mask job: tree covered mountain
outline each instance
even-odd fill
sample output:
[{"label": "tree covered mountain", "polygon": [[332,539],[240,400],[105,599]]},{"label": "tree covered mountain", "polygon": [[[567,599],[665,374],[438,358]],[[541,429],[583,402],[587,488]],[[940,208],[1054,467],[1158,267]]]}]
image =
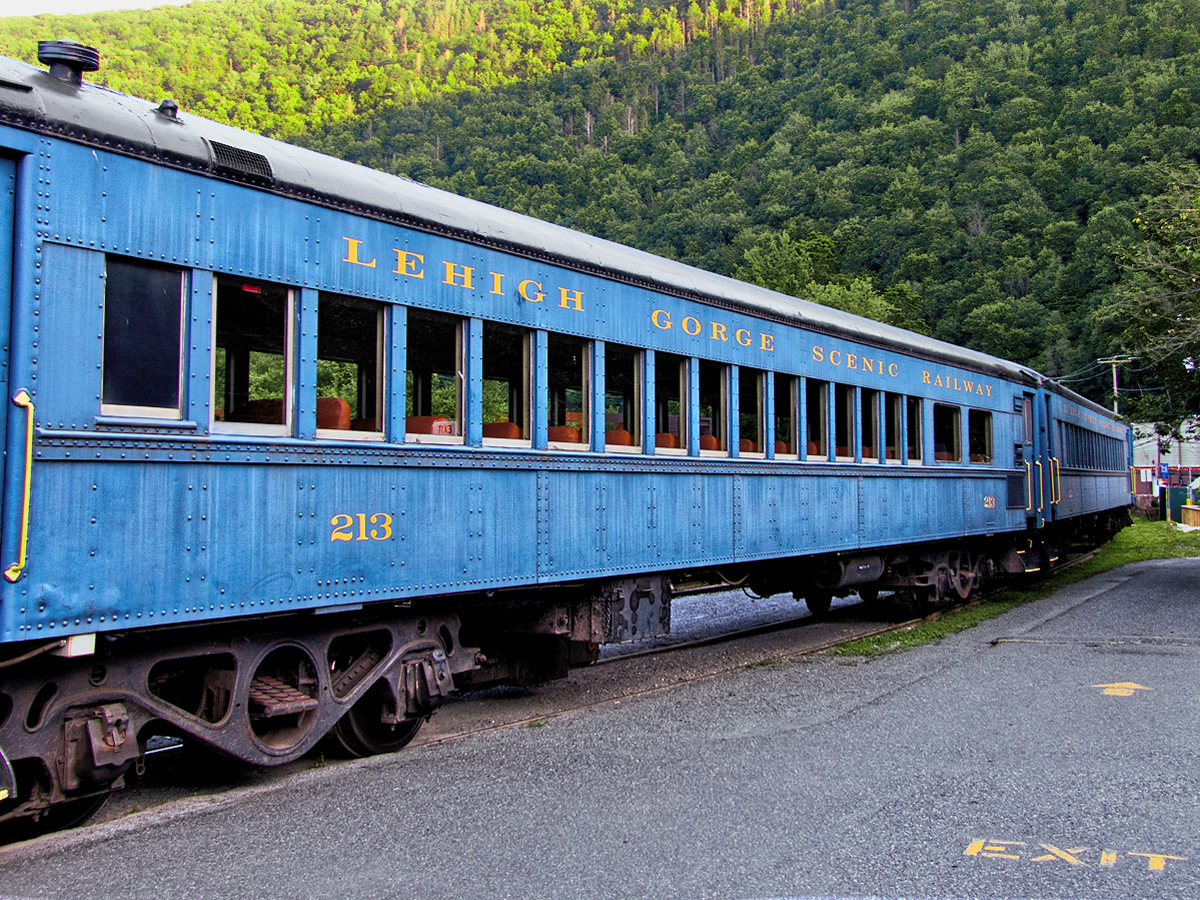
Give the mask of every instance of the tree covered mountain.
[{"label": "tree covered mountain", "polygon": [[[0,52],[34,62],[37,39],[70,38],[101,48],[104,66],[95,80],[150,99],[171,95],[183,108],[713,270],[871,314],[1062,376],[1100,401],[1112,387],[1097,358],[1129,350],[1121,264],[1145,238],[1133,221],[1169,185],[1168,167],[1194,163],[1200,151],[1200,0],[844,0],[822,3],[769,0],[429,0],[211,0],[153,11],[0,20]],[[1162,373],[1147,365],[1127,371],[1122,403],[1162,387]],[[1174,388],[1176,407],[1200,409],[1200,391],[1193,376]]]}]

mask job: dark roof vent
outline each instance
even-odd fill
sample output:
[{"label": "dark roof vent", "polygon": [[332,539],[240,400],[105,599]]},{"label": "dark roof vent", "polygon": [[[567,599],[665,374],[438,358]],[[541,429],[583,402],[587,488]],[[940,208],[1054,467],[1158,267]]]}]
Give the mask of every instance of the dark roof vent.
[{"label": "dark roof vent", "polygon": [[173,99],[163,99],[155,111],[162,116],[173,120],[178,118],[178,105]]},{"label": "dark roof vent", "polygon": [[38,46],[38,61],[49,66],[49,75],[71,85],[78,86],[82,84],[82,73],[99,70],[99,52],[95,48],[87,47],[72,41],[39,41]]},{"label": "dark roof vent", "polygon": [[254,182],[270,184],[274,182],[274,176],[268,159],[261,154],[246,150],[216,141],[209,141],[213,162],[213,169],[216,173],[234,176],[240,179]]}]

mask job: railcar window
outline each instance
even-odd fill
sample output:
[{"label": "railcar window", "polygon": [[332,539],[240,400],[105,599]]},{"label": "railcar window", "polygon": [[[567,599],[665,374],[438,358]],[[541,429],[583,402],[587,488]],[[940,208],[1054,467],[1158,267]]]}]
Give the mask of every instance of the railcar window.
[{"label": "railcar window", "polygon": [[344,296],[321,294],[318,301],[317,428],[319,434],[327,431],[338,437],[382,437],[382,376],[384,308],[382,304]]},{"label": "railcar window", "polygon": [[961,461],[961,412],[959,407],[945,404],[935,403],[933,409],[933,423],[934,455],[935,461]]},{"label": "railcar window", "polygon": [[739,397],[739,453],[764,454],[764,424],[763,408],[764,386],[764,373],[758,370],[742,367],[739,371],[738,393]]},{"label": "railcar window", "polygon": [[657,353],[655,357],[654,375],[655,387],[655,419],[656,423],[655,446],[658,451],[686,451],[686,428],[687,416],[685,399],[686,395],[686,360],[682,357],[667,353]]},{"label": "railcar window", "polygon": [[110,257],[106,262],[104,309],[101,411],[106,414],[180,419],[182,335],[185,278],[182,270],[148,265]]},{"label": "railcar window", "polygon": [[605,363],[605,443],[607,449],[619,451],[636,452],[641,448],[641,352],[631,347],[606,343],[604,347]]},{"label": "railcar window", "polygon": [[901,423],[901,417],[903,413],[903,397],[898,394],[887,392],[884,394],[885,420],[884,424],[885,440],[885,459],[891,461],[898,461],[901,457],[900,447],[902,430]]},{"label": "railcar window", "polygon": [[462,442],[463,353],[463,322],[459,317],[409,307],[407,311],[406,340],[406,442]]},{"label": "railcar window", "polygon": [[854,458],[856,438],[855,389],[848,385],[834,384],[834,410],[835,414],[834,433],[836,456],[841,459],[850,460]]},{"label": "railcar window", "polygon": [[549,395],[548,418],[548,439],[551,444],[587,444],[589,439],[588,426],[588,341],[576,337],[552,333],[548,337],[548,373]]},{"label": "railcar window", "polygon": [[490,321],[484,321],[482,337],[483,351],[482,369],[483,419],[483,438],[496,441],[511,440],[528,442],[530,434],[530,334],[528,330]]},{"label": "railcar window", "polygon": [[214,423],[237,423],[237,427],[224,430],[286,434],[292,415],[292,355],[294,294],[290,289],[278,285],[241,279],[219,277],[216,281],[216,305],[214,341],[213,416]]},{"label": "railcar window", "polygon": [[871,390],[862,390],[862,456],[865,461],[878,461],[880,453],[878,445],[880,392]]},{"label": "railcar window", "polygon": [[726,366],[707,360],[699,360],[699,443],[701,452],[728,452],[728,370]]},{"label": "railcar window", "polygon": [[1096,470],[1121,471],[1125,464],[1124,460],[1125,444],[1119,439],[1097,433],[1076,425],[1062,422],[1060,432],[1059,451],[1064,467]]},{"label": "railcar window", "polygon": [[806,451],[808,459],[827,459],[829,446],[828,441],[828,412],[829,382],[809,380],[806,383],[805,399],[806,409]]},{"label": "railcar window", "polygon": [[919,463],[923,456],[923,434],[922,430],[923,414],[923,402],[920,398],[909,397],[906,405],[907,427],[908,458],[910,463]]},{"label": "railcar window", "polygon": [[774,405],[775,425],[775,452],[777,456],[796,456],[798,452],[798,436],[797,379],[793,376],[775,375]]},{"label": "railcar window", "polygon": [[1034,441],[1034,410],[1033,398],[1029,396],[1025,396],[1022,401],[1022,416],[1024,424],[1024,442],[1031,445]]},{"label": "railcar window", "polygon": [[982,463],[989,464],[993,462],[993,445],[992,416],[991,412],[971,408],[968,412],[968,442],[969,462],[974,463]]}]

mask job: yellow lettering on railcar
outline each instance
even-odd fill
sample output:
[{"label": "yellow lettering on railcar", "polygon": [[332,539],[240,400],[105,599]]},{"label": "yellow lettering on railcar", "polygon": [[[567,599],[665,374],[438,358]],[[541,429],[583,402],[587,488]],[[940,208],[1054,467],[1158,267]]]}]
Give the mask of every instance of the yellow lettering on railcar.
[{"label": "yellow lettering on railcar", "polygon": [[[730,330],[731,326],[723,322],[712,320],[704,321],[694,316],[687,316],[678,323],[680,330],[692,337],[699,337],[705,340],[714,340],[726,343],[731,343]],[[732,332],[732,343],[743,348],[755,348],[772,354],[775,349],[775,339],[771,333],[759,332],[757,338],[751,330],[744,328],[735,328]],[[652,311],[650,317],[652,325],[659,330],[672,330],[677,324],[667,310],[659,308]]]},{"label": "yellow lettering on railcar", "polygon": [[385,541],[391,539],[393,518],[390,514],[381,512],[372,514],[361,513],[349,514],[335,514],[330,521],[332,531],[330,537],[331,542],[344,541],[364,541],[368,540]]},{"label": "yellow lettering on railcar", "polygon": [[818,363],[824,363],[832,367],[843,368],[861,373],[865,375],[886,376],[897,379],[901,370],[897,363],[885,363],[884,361],[854,353],[837,349],[827,350],[821,345],[813,345],[811,353],[811,361]]}]

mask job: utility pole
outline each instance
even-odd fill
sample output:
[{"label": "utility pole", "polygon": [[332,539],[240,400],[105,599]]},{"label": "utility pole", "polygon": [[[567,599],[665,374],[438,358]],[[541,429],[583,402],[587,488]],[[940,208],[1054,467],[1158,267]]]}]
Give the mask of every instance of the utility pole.
[{"label": "utility pole", "polygon": [[1119,414],[1119,396],[1118,375],[1117,368],[1118,364],[1128,363],[1136,360],[1136,357],[1115,357],[1105,358],[1096,360],[1097,364],[1111,364],[1112,368],[1113,387],[1114,395],[1113,408],[1114,414]]}]

